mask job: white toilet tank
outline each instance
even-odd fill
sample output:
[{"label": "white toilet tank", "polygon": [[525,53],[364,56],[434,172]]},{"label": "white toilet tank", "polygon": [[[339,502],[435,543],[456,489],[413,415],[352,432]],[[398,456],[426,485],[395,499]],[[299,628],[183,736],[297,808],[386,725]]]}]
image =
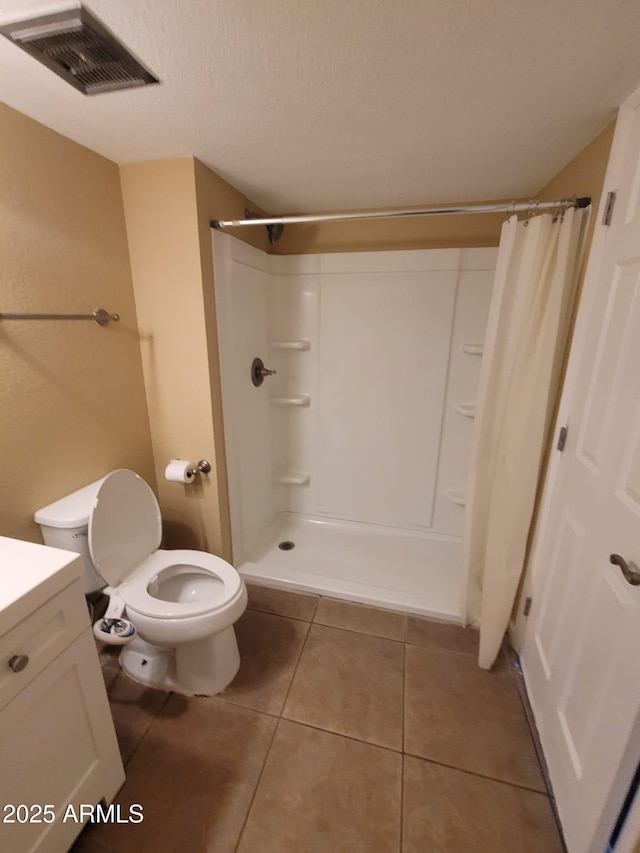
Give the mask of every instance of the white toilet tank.
[{"label": "white toilet tank", "polygon": [[34,516],[35,521],[40,525],[45,545],[78,553],[82,556],[84,567],[84,590],[86,595],[101,589],[107,584],[94,567],[89,551],[88,540],[88,528],[89,518],[94,507],[96,496],[100,486],[105,478],[104,477],[38,510]]}]

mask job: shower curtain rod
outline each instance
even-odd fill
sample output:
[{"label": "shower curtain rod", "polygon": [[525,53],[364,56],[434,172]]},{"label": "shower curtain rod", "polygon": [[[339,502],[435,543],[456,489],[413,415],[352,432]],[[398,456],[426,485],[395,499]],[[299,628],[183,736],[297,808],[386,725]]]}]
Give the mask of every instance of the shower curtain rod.
[{"label": "shower curtain rod", "polygon": [[535,200],[524,202],[440,206],[395,210],[366,211],[347,213],[329,213],[265,217],[245,211],[246,218],[242,220],[211,220],[211,227],[218,229],[265,225],[269,233],[269,239],[273,243],[279,239],[285,224],[291,224],[338,221],[380,219],[443,215],[473,214],[507,212],[511,213],[522,212],[536,213],[543,210],[587,207],[591,202],[591,197],[566,198],[550,202],[542,202]]}]

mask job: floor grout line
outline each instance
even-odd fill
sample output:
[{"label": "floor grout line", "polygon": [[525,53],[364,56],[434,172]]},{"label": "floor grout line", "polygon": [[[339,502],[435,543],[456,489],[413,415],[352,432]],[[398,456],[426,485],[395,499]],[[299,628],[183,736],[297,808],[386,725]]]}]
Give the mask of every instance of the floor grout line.
[{"label": "floor grout line", "polygon": [[[374,604],[342,598],[338,596],[329,595],[301,590],[287,589],[260,584],[256,584],[257,587],[278,593],[282,592],[298,596],[305,596],[316,599],[314,612],[310,619],[288,615],[269,610],[263,610],[249,601],[247,609],[254,610],[293,619],[315,623],[318,609],[322,601],[334,602],[351,605],[355,607],[384,614],[398,615],[404,617],[405,623],[405,638],[401,641],[406,642],[406,633],[408,626],[408,621],[410,617],[436,625],[459,628],[463,630],[470,630],[478,633],[478,628],[471,626],[463,626],[461,621],[456,621],[452,618],[440,618],[436,616],[399,609],[394,609]],[[328,627],[337,627],[330,624]]]},{"label": "floor grout line", "polygon": [[238,850],[240,844],[250,815],[265,768],[272,749],[273,745],[280,723],[280,719],[277,719],[269,745],[266,751],[264,760],[256,781],[256,783],[244,817],[237,841],[234,847],[234,853]]},{"label": "floor grout line", "polygon": [[407,647],[405,642],[403,652],[403,673],[402,696],[402,737],[401,742],[403,755],[406,747],[406,734],[405,730],[406,726],[407,692]]},{"label": "floor grout line", "polygon": [[404,641],[396,638],[392,638],[369,633],[334,625],[329,625],[319,622],[314,622],[310,625],[322,628],[329,628],[333,630],[346,632],[347,633],[362,637],[369,637],[375,639],[385,640],[390,642],[397,643],[404,645]]},{"label": "floor grout line", "polygon": [[[344,631],[362,636],[366,636],[398,642],[417,648],[423,648],[432,651],[449,653],[469,657],[475,657],[478,651],[470,652],[466,652],[435,645],[427,645],[420,643],[411,641],[406,639],[408,622],[405,618],[405,625],[403,633],[404,638],[391,637],[384,635],[319,621],[314,617],[310,620],[299,617],[287,615],[254,607],[248,606],[247,610],[272,616],[285,619],[290,619],[297,622],[302,622],[311,625],[317,625]],[[429,620],[428,617],[424,617],[426,621],[430,621],[438,624],[438,620]],[[397,611],[389,611],[387,612],[397,613]],[[449,625],[453,623],[441,623]],[[403,614],[406,616],[414,614]],[[467,630],[455,625],[463,630]]]},{"label": "floor grout line", "polygon": [[275,719],[280,719],[280,713],[257,708],[242,704],[241,703],[230,698],[225,697],[223,693],[219,693],[208,697],[188,697],[191,698],[201,699],[216,702],[222,702],[225,707],[231,706],[237,708],[250,712],[260,714]]},{"label": "floor grout line", "polygon": [[477,657],[477,650],[472,653],[460,651],[455,649],[445,648],[441,646],[431,645],[426,645],[405,640],[405,645],[415,648],[421,648],[430,651],[443,652],[459,656],[475,658]]},{"label": "floor grout line", "polygon": [[376,638],[389,640],[395,642],[404,643],[404,639],[368,632],[370,631],[363,631],[339,625],[332,624],[325,622],[316,621],[314,620],[312,624],[322,627],[332,628],[345,631],[362,636],[367,636]]},{"label": "floor grout line", "polygon": [[[466,652],[435,645],[427,645],[407,640],[408,619],[405,618],[405,624],[402,638],[393,637],[324,622],[317,620],[315,612],[313,618],[309,620],[304,618],[293,616],[262,609],[248,605],[247,610],[263,614],[305,623],[309,625],[317,625],[344,631],[362,636],[366,636],[398,642],[418,648],[422,648],[432,651],[449,653],[469,657],[475,657],[478,651]],[[472,629],[464,629],[454,623],[441,623],[437,620],[426,617],[417,617],[436,624],[452,625],[463,630],[474,630]],[[402,613],[398,611],[383,611],[393,613],[399,613],[407,617],[414,614]],[[367,605],[357,605],[365,607]]]},{"label": "floor grout line", "polygon": [[322,595],[317,595],[317,597],[315,603],[314,611],[310,621],[311,621],[312,624],[315,620],[318,610],[318,608],[320,604],[322,599]]},{"label": "floor grout line", "polygon": [[281,720],[308,728],[359,743],[378,749],[382,749],[401,756],[403,755],[402,749],[400,749],[366,740],[347,734],[299,720],[291,717],[282,716]]},{"label": "floor grout line", "polygon": [[274,616],[281,618],[290,619],[294,621],[301,622],[308,624],[312,624],[313,620],[305,619],[301,617],[293,616],[274,612],[270,610],[265,610],[258,607],[253,607],[248,605],[245,612],[248,611]]},{"label": "floor grout line", "polygon": [[[413,615],[419,618],[419,614],[411,613],[407,610],[397,609],[355,600],[342,598],[338,596],[325,595],[321,593],[318,594],[319,600],[318,604],[324,601],[340,604],[346,604],[358,608],[386,615],[389,614],[402,616]],[[431,617],[423,617],[428,619]]]},{"label": "floor grout line", "polygon": [[293,669],[292,676],[290,681],[279,712],[279,717],[282,718],[285,706],[292,688],[304,650],[305,649],[310,632],[312,623],[308,623],[308,627],[306,633]]},{"label": "floor grout line", "polygon": [[403,752],[404,756],[418,759],[428,763],[454,770],[477,778],[491,781],[537,794],[550,800],[548,793],[532,787],[515,782],[506,780],[450,764],[410,752]]},{"label": "floor grout line", "polygon": [[362,631],[315,620],[315,614],[313,619],[309,620],[296,617],[250,607],[247,610],[286,619],[290,619],[297,622],[302,622],[311,625],[317,625],[323,627],[327,627],[345,631],[362,636],[368,636],[380,639],[387,639],[394,642],[404,643],[405,639],[394,637],[389,637],[384,635],[376,634],[366,631]]},{"label": "floor grout line", "polygon": [[[164,693],[165,697],[164,701],[160,704],[157,711],[153,716],[148,726],[137,742],[125,761],[121,756],[123,768],[127,767],[138,751],[142,743],[146,738],[173,694],[173,691],[157,691]],[[140,683],[128,678],[125,672],[121,669],[118,675],[122,675],[129,681],[140,686]],[[111,698],[108,694],[107,699],[111,705]],[[157,688],[148,687],[147,689],[157,690]],[[115,703],[118,701],[114,699],[113,702]]]}]

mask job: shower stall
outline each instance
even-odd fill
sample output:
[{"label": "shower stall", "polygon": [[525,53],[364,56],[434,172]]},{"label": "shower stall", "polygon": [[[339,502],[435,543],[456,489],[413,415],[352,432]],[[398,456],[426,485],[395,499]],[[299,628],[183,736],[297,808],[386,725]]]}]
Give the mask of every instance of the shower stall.
[{"label": "shower stall", "polygon": [[477,388],[497,253],[495,248],[473,248],[291,255],[269,255],[217,230],[213,232],[218,331],[234,563],[246,581],[309,591],[447,619],[460,620],[465,502]]}]

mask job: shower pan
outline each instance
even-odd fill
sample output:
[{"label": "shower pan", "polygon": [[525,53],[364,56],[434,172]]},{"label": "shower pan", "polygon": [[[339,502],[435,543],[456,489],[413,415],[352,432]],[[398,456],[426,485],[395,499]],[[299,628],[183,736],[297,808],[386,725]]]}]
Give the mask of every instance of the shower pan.
[{"label": "shower pan", "polygon": [[324,594],[447,619],[460,620],[465,495],[483,343],[498,249],[449,249],[270,256],[226,234],[213,231],[218,332],[234,564],[247,581]]}]

